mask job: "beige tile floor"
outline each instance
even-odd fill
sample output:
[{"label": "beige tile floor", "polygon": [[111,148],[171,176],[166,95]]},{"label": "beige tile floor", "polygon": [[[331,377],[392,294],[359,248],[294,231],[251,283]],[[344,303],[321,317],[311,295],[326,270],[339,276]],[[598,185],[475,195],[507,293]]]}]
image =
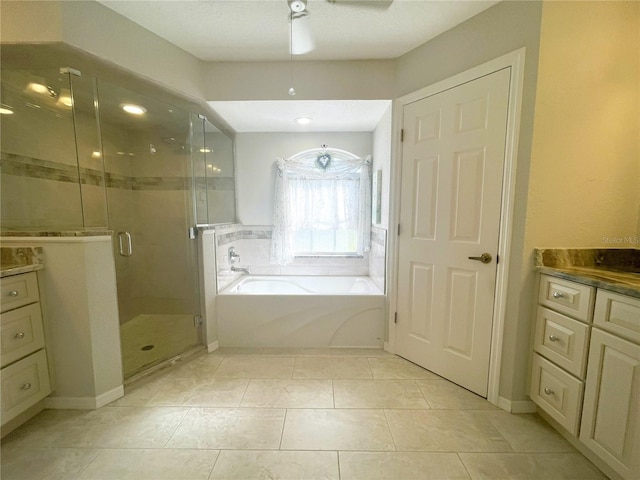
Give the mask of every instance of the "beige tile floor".
[{"label": "beige tile floor", "polygon": [[194,358],[131,388],[123,398],[96,411],[46,410],[2,440],[2,480],[58,479],[65,480],[248,480],[267,479],[310,480],[364,480],[459,479],[586,480],[607,478],[536,415],[511,415],[496,408],[483,399],[411,363],[380,350],[286,349],[226,349]]}]

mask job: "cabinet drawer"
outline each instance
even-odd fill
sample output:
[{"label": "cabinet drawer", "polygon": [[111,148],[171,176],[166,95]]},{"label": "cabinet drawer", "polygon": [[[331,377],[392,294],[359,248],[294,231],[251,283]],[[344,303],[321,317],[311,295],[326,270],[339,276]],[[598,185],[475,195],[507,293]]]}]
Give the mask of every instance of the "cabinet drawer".
[{"label": "cabinet drawer", "polygon": [[595,288],[582,284],[542,274],[540,278],[539,299],[539,303],[561,313],[563,313],[581,321],[590,322],[592,317],[595,293]]},{"label": "cabinet drawer", "polygon": [[44,336],[41,316],[40,303],[35,303],[21,308],[4,313],[0,317],[0,328],[1,350],[0,362],[3,367],[44,347]]},{"label": "cabinet drawer", "polygon": [[0,279],[0,291],[1,311],[3,312],[29,304],[38,301],[39,297],[37,280],[37,276],[35,272],[28,273]]},{"label": "cabinet drawer", "polygon": [[1,418],[2,425],[12,419],[45,397],[50,393],[50,384],[45,350],[41,350],[3,369],[0,373],[2,397]]},{"label": "cabinet drawer", "polygon": [[594,324],[602,329],[610,332],[637,343],[640,343],[640,299],[604,290],[599,289],[597,293],[594,315]]},{"label": "cabinet drawer", "polygon": [[534,353],[530,393],[532,400],[572,434],[577,435],[578,431],[584,387],[584,383],[577,379],[542,357]]},{"label": "cabinet drawer", "polygon": [[587,357],[590,327],[585,324],[541,306],[538,306],[534,343],[534,350],[575,376],[584,379],[586,371],[586,361]]}]

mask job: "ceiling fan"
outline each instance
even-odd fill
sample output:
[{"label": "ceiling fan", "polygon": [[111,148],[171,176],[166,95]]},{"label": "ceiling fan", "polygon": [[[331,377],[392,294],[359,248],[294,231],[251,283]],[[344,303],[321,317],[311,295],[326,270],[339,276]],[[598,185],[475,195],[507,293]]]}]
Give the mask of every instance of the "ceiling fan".
[{"label": "ceiling fan", "polygon": [[[303,19],[308,16],[310,12],[307,7],[307,0],[287,0],[290,11],[289,20],[291,24],[291,55],[301,55],[312,51],[315,47],[315,43],[308,24]],[[346,6],[359,8],[378,9],[388,9],[394,0],[326,0],[327,3],[338,6]],[[297,20],[294,28],[293,20]]]}]

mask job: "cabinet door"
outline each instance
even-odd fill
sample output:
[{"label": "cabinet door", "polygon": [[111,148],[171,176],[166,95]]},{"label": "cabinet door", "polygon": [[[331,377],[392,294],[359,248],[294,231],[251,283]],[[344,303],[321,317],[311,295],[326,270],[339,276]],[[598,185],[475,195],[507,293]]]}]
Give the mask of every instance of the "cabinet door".
[{"label": "cabinet door", "polygon": [[593,328],[591,339],[580,440],[591,450],[600,457],[624,478],[637,480],[640,475],[640,346]]}]

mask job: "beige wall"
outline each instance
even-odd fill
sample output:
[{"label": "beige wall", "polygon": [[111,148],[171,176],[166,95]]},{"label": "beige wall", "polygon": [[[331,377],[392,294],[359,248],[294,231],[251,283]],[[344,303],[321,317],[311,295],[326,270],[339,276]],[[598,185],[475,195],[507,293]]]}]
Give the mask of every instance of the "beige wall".
[{"label": "beige wall", "polygon": [[[640,187],[639,100],[640,2],[546,2],[543,8],[542,30],[526,230],[527,247],[638,247],[623,238],[638,236],[638,215],[640,208]],[[623,240],[612,245],[612,239]]]},{"label": "beige wall", "polygon": [[392,154],[392,104],[389,107],[382,116],[373,133],[373,156],[372,175],[378,170],[382,171],[381,204],[381,221],[379,225],[380,228],[389,229],[390,191],[391,158]]},{"label": "beige wall", "polygon": [[324,143],[330,147],[349,151],[361,157],[372,154],[373,143],[371,132],[361,132],[345,133],[341,132],[323,133],[308,132],[306,133],[241,133],[236,135],[236,178],[238,193],[238,221],[246,225],[273,225],[273,204],[275,180],[275,162],[277,158],[288,158],[302,151],[319,147]]},{"label": "beige wall", "polygon": [[[293,70],[293,85],[296,90],[295,100],[383,99],[393,99],[395,68],[395,60],[373,60],[369,61],[294,61]],[[205,65],[205,98],[210,101],[219,100],[287,100],[292,98],[287,94],[291,83],[291,65],[287,62],[210,62]]]}]

